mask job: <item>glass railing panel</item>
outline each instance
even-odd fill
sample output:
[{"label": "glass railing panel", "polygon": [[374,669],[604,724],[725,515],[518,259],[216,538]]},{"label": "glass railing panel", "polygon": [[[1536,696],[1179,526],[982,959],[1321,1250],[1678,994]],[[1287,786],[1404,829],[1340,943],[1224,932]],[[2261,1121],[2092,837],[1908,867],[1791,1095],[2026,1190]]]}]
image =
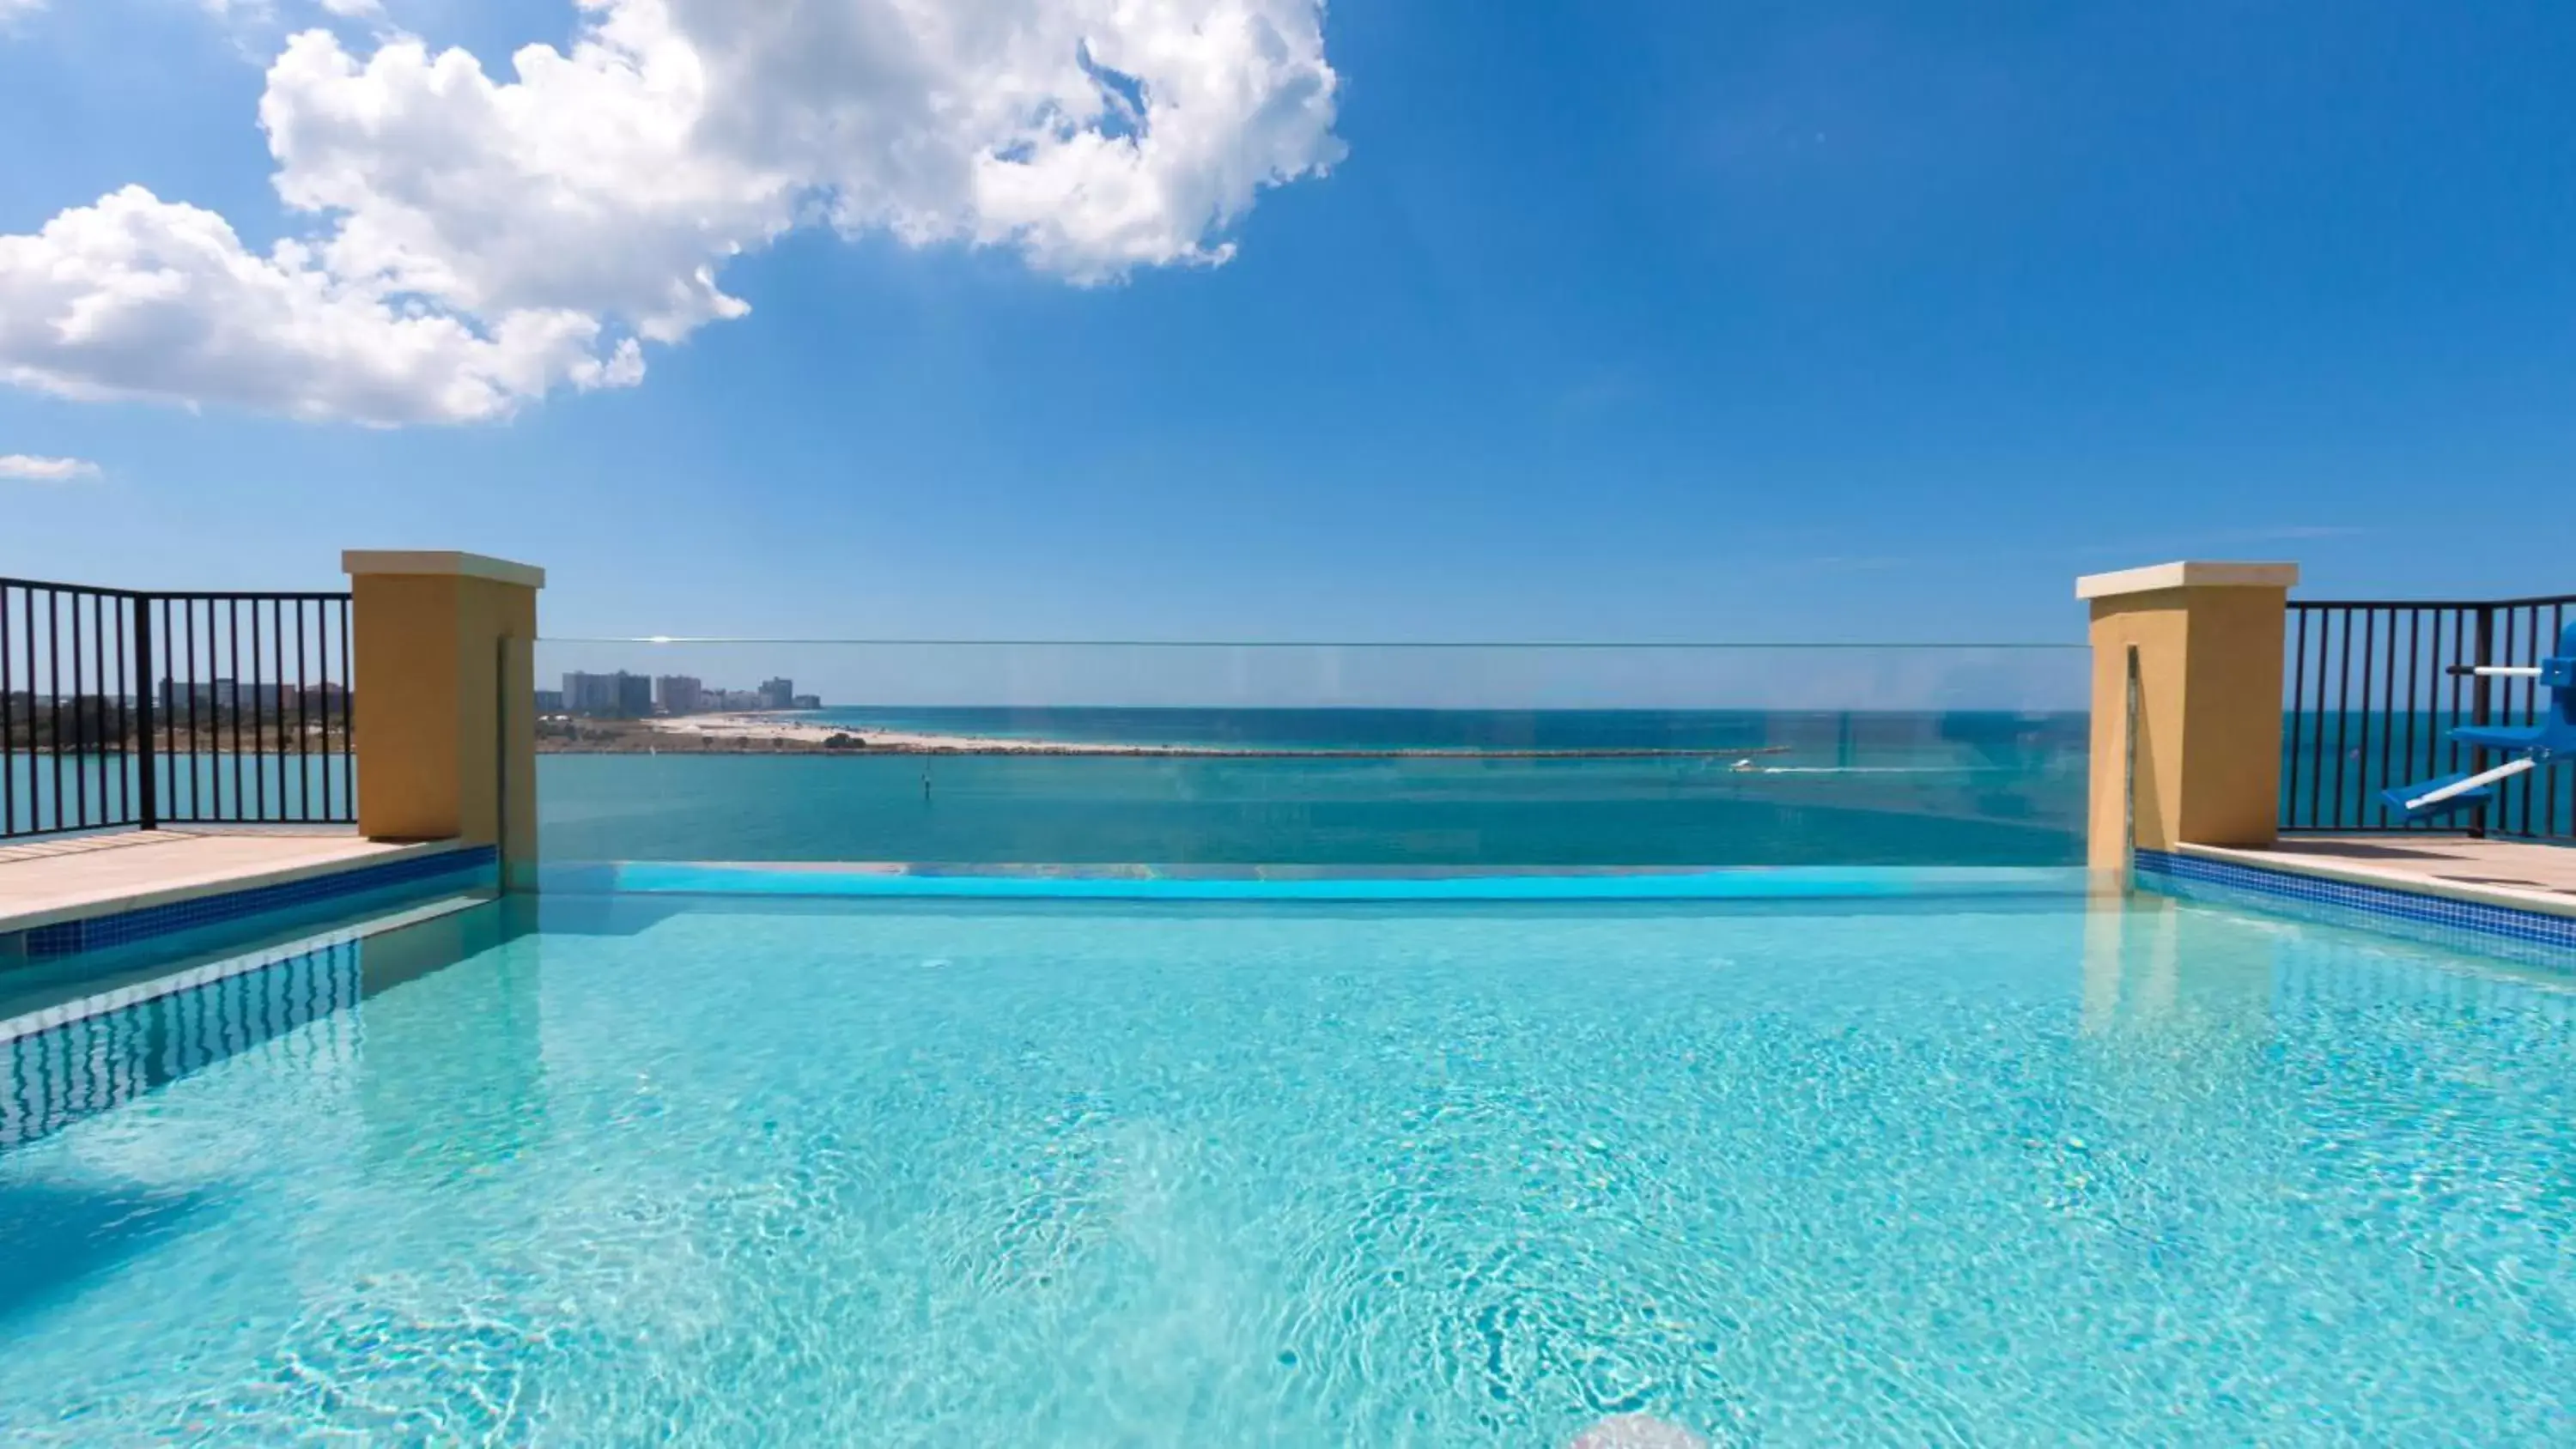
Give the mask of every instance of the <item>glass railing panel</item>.
[{"label": "glass railing panel", "polygon": [[2087,653],[2079,647],[1182,645],[550,640],[539,646],[541,850],[548,863],[647,860],[1042,865],[1580,868],[1790,864],[2072,865],[2082,860]]}]

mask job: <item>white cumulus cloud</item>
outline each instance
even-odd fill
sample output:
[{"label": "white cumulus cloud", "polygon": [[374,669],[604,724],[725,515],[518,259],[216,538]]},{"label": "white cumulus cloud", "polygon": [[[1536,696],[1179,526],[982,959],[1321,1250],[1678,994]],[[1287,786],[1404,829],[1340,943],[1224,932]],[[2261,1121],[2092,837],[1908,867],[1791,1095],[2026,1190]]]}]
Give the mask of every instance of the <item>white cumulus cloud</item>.
[{"label": "white cumulus cloud", "polygon": [[89,207],[62,213],[33,236],[0,236],[0,380],[80,400],[134,398],[226,404],[313,418],[349,418],[385,424],[490,419],[559,385],[590,387],[631,383],[641,376],[640,352],[632,338],[604,348],[600,318],[568,308],[528,308],[468,317],[394,299],[383,289],[334,276],[300,243],[286,242],[264,255],[248,251],[221,216],[129,187]]},{"label": "white cumulus cloud", "polygon": [[1142,267],[1220,264],[1232,254],[1227,234],[1264,188],[1322,172],[1340,158],[1319,0],[581,0],[583,27],[568,48],[524,47],[498,77],[469,53],[395,35],[362,56],[322,29],[294,35],[271,67],[259,109],[282,202],[310,224],[267,252],[250,251],[223,217],[131,187],[60,215],[34,235],[0,237],[0,380],[71,397],[164,399],[384,424],[493,419],[558,389],[630,385],[643,375],[641,341],[665,345],[748,309],[719,282],[725,261],[801,225],[1016,251],[1031,267],[1081,285],[1112,281]]},{"label": "white cumulus cloud", "polygon": [[67,482],[96,478],[101,473],[96,464],[80,459],[11,454],[0,456],[0,479],[42,482]]}]

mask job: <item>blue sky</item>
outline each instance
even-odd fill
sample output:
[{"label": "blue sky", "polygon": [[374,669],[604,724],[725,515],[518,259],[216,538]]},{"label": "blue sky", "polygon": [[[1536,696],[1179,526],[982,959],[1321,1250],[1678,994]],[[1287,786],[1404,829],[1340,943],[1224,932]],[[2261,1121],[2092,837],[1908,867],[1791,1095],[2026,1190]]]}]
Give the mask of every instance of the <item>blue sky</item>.
[{"label": "blue sky", "polygon": [[[604,317],[596,348],[487,417],[383,426],[326,377],[227,390],[272,359],[257,350],[174,380],[152,370],[173,332],[69,364],[27,351],[47,296],[14,304],[1,250],[0,455],[83,460],[96,477],[0,480],[0,572],[142,586],[328,586],[341,547],[465,547],[545,564],[549,631],[1184,638],[2074,639],[2073,575],[2185,555],[2302,560],[2314,594],[2461,595],[2567,591],[2576,392],[2576,7],[2548,3],[1662,4],[1342,0],[1287,100],[1205,140],[1209,156],[1269,158],[1271,184],[1239,183],[1233,161],[1174,161],[1165,190],[1246,198],[1207,226],[1185,206],[1111,233],[1035,202],[917,189],[831,228],[809,218],[887,174],[850,136],[778,224],[712,273],[750,311],[637,342],[642,380],[598,380],[657,314],[520,256],[494,281],[394,288],[487,329],[503,295]],[[260,106],[291,31],[328,24],[354,67],[405,33],[470,51],[498,81],[516,44],[570,45],[581,21],[569,4],[230,5],[188,0],[54,0],[0,23],[0,237],[22,239],[128,185],[223,215],[254,254],[341,214],[282,206]],[[366,169],[435,164],[387,150],[299,164],[314,187],[397,187]],[[1115,142],[1139,128],[1108,103],[1074,128]],[[1304,0],[1204,0],[1295,16]],[[625,187],[617,156],[576,159]]]}]

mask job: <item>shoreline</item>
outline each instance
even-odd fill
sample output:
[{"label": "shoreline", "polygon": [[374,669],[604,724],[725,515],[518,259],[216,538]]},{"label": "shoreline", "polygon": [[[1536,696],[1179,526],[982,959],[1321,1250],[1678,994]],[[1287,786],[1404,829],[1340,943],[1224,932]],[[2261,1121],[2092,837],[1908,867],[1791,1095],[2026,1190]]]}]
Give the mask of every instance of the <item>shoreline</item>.
[{"label": "shoreline", "polygon": [[1226,759],[1504,759],[1512,760],[1693,759],[1743,761],[1790,752],[1787,745],[1687,748],[1486,749],[1469,747],[1299,748],[1179,744],[1167,745],[1053,740],[814,725],[742,713],[610,722],[582,722],[569,737],[542,736],[538,745],[543,753],[631,754],[636,753],[805,753],[859,757],[879,755],[1040,756]]}]

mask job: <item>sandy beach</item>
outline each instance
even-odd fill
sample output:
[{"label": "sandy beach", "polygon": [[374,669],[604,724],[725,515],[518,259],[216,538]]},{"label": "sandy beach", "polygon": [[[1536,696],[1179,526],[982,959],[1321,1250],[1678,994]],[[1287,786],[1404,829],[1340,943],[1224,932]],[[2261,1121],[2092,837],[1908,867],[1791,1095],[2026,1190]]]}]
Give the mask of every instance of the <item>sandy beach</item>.
[{"label": "sandy beach", "polygon": [[836,736],[863,740],[865,750],[884,753],[1179,755],[1225,754],[1234,752],[1208,747],[1092,743],[886,730],[871,727],[825,726],[757,714],[725,714],[652,719],[644,722],[654,731],[712,742],[751,744],[785,743],[821,747]]},{"label": "sandy beach", "polygon": [[875,754],[941,754],[1231,758],[1396,758],[1575,759],[1688,757],[1731,760],[1748,767],[1753,758],[1786,753],[1788,746],[1770,746],[1699,749],[1505,749],[1407,748],[1318,750],[1211,745],[1171,745],[1074,741],[889,730],[860,725],[830,726],[753,713],[656,718],[637,722],[645,735],[700,748],[761,748],[825,749],[834,738],[861,742],[847,747]]}]

